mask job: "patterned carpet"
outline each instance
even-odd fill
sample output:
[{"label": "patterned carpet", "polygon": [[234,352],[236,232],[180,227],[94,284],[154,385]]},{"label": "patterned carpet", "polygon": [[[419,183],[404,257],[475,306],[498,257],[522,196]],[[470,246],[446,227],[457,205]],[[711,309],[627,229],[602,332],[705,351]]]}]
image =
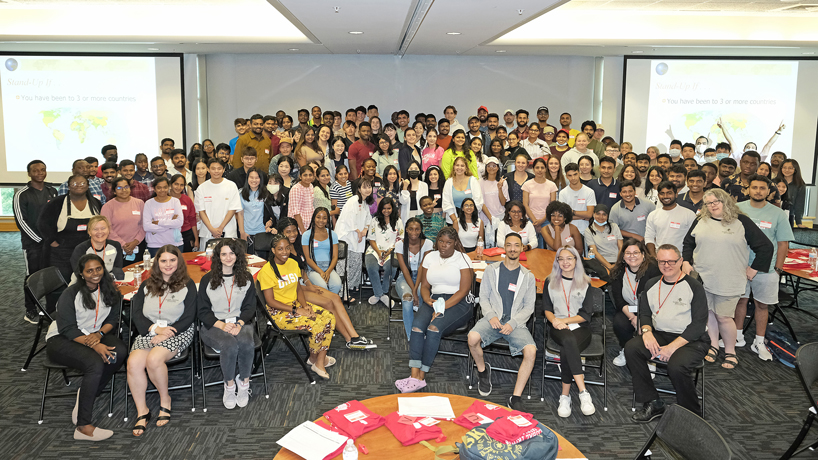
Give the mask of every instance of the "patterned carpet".
[{"label": "patterned carpet", "polygon": [[[408,376],[408,346],[401,322],[390,323],[392,341],[386,341],[386,308],[366,305],[349,311],[359,333],[375,340],[380,348],[366,352],[346,350],[339,334],[333,341],[331,353],[339,363],[329,371],[332,379],[311,385],[288,351],[279,343],[267,359],[270,399],[264,399],[261,379],[253,379],[253,396],[247,408],[227,411],[221,404],[221,387],[208,387],[209,411],[203,412],[200,386],[197,390],[194,413],[189,390],[173,392],[173,422],[159,430],[152,422],[142,438],[132,438],[129,429],[133,422],[123,422],[124,385],[118,384],[113,418],[108,418],[105,397],[96,400],[94,419],[99,426],[115,430],[113,439],[97,444],[73,442],[70,418],[73,397],[48,400],[44,424],[36,423],[45,372],[38,355],[26,373],[20,371],[31,343],[35,327],[23,321],[22,281],[24,266],[18,233],[0,233],[0,253],[4,254],[0,268],[0,291],[4,297],[0,310],[8,326],[0,338],[0,407],[4,408],[0,423],[0,457],[7,459],[53,458],[68,459],[163,457],[173,459],[223,458],[228,459],[272,458],[279,449],[275,441],[300,422],[314,419],[344,401],[395,393],[394,380]],[[737,352],[741,363],[734,372],[711,365],[706,368],[707,419],[722,433],[737,459],[778,459],[795,437],[806,414],[806,399],[793,371],[777,363],[763,363],[749,349],[749,344]],[[539,402],[541,367],[539,357],[534,372],[532,399],[526,401],[528,411],[572,442],[590,459],[631,459],[655,426],[630,423],[631,388],[627,369],[613,366],[610,361],[619,351],[610,327],[608,329],[608,412],[602,410],[602,387],[590,387],[598,413],[587,418],[580,413],[576,393],[572,391],[574,412],[565,420],[555,414],[560,383],[549,379],[545,385],[545,402]],[[466,358],[439,355],[428,378],[427,391],[480,397],[476,390],[468,390]],[[513,375],[494,372],[494,392],[487,399],[504,405],[513,388]],[[803,343],[818,340],[814,319],[799,313],[789,314]],[[542,345],[542,311],[538,309],[536,340]],[[159,396],[149,395],[148,404],[156,417]],[[489,361],[517,368],[517,362],[489,357]],[[53,377],[50,389],[62,390],[61,377]],[[801,304],[813,308],[815,298],[807,294]],[[184,381],[184,374],[171,375],[171,383]],[[208,381],[218,378],[215,369],[207,375]],[[463,343],[444,347],[464,349]],[[70,384],[75,393],[79,379]],[[657,451],[653,458],[666,458]]]}]

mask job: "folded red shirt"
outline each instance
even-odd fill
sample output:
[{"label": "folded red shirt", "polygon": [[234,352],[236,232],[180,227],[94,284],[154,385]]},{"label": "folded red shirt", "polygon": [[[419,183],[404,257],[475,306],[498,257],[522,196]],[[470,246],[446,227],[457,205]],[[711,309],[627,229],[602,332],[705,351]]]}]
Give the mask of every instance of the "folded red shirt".
[{"label": "folded red shirt", "polygon": [[383,425],[385,421],[384,417],[372,412],[356,399],[342,404],[331,410],[324,413],[325,417],[344,434],[354,439]]},{"label": "folded red shirt", "polygon": [[461,415],[452,421],[457,424],[469,429],[479,426],[493,423],[498,418],[508,415],[510,411],[503,407],[480,401],[474,401],[472,405],[467,408]]},{"label": "folded red shirt", "polygon": [[408,446],[422,441],[435,439],[442,434],[441,428],[437,425],[439,421],[429,417],[411,417],[399,415],[396,411],[387,415],[385,424],[395,437],[401,442],[403,446]]},{"label": "folded red shirt", "polygon": [[542,434],[542,430],[537,426],[539,422],[533,419],[532,414],[517,411],[512,411],[511,413],[494,421],[485,431],[489,436],[497,441],[507,444],[515,444]]},{"label": "folded red shirt", "polygon": [[503,254],[505,254],[505,252],[504,248],[496,247],[494,248],[490,248],[486,249],[483,251],[483,255],[491,257],[496,256]]}]

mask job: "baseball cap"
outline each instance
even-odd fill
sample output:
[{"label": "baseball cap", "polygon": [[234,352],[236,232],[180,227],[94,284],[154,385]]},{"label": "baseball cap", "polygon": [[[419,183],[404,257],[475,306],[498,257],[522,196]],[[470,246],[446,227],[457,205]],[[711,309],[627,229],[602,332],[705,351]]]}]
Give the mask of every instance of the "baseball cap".
[{"label": "baseball cap", "polygon": [[604,126],[600,123],[601,124],[597,124],[596,130],[598,130],[605,131],[605,130]]},{"label": "baseball cap", "polygon": [[543,111],[543,110],[547,113],[549,113],[549,111],[548,107],[544,106],[542,106],[537,109],[537,112]]},{"label": "baseball cap", "polygon": [[504,116],[507,113],[515,114],[515,111],[511,109],[506,109],[504,112]]},{"label": "baseball cap", "polygon": [[488,111],[488,110],[486,106],[480,106],[478,109],[478,111],[481,110],[481,109],[486,111],[487,113]]},{"label": "baseball cap", "polygon": [[498,166],[500,166],[500,160],[495,157],[487,157],[485,161],[485,164],[493,163],[497,165]]}]

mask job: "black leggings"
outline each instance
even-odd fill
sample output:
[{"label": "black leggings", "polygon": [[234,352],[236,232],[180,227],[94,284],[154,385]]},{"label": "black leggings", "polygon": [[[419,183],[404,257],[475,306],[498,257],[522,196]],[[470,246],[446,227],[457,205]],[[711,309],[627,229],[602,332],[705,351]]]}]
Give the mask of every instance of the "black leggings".
[{"label": "black leggings", "polygon": [[635,331],[636,331],[631,322],[623,312],[621,309],[618,309],[613,319],[613,329],[621,348],[624,349],[628,341],[633,338]]},{"label": "black leggings", "polygon": [[583,374],[580,352],[586,348],[591,342],[591,328],[586,325],[582,325],[573,331],[567,328],[559,330],[552,327],[550,331],[551,336],[560,347],[560,357],[561,379],[564,384],[571,384],[573,381],[573,375]]}]

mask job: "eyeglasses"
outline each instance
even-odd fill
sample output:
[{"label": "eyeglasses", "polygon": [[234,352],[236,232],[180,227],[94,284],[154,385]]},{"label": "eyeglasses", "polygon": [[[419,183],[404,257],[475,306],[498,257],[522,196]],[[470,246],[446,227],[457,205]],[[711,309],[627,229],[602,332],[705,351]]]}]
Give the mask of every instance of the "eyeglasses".
[{"label": "eyeglasses", "polygon": [[659,260],[657,261],[659,265],[665,265],[667,266],[674,265],[681,260],[681,257],[675,260]]},{"label": "eyeglasses", "polygon": [[130,189],[130,186],[128,185],[124,186],[118,186],[117,185],[116,190],[121,190]]},{"label": "eyeglasses", "polygon": [[68,185],[75,187],[86,186],[87,184],[87,182],[73,182]]},{"label": "eyeglasses", "polygon": [[510,212],[508,213],[518,214],[522,212],[521,210],[517,209],[513,209],[508,211]]},{"label": "eyeglasses", "polygon": [[636,257],[641,255],[641,252],[625,252],[624,255],[626,257]]},{"label": "eyeglasses", "polygon": [[709,206],[713,206],[720,203],[724,203],[723,202],[722,200],[715,200],[708,202],[704,202],[704,205]]},{"label": "eyeglasses", "polygon": [[556,259],[558,260],[557,261],[561,263],[564,262],[571,262],[576,260],[576,258],[574,257],[560,257]]}]

